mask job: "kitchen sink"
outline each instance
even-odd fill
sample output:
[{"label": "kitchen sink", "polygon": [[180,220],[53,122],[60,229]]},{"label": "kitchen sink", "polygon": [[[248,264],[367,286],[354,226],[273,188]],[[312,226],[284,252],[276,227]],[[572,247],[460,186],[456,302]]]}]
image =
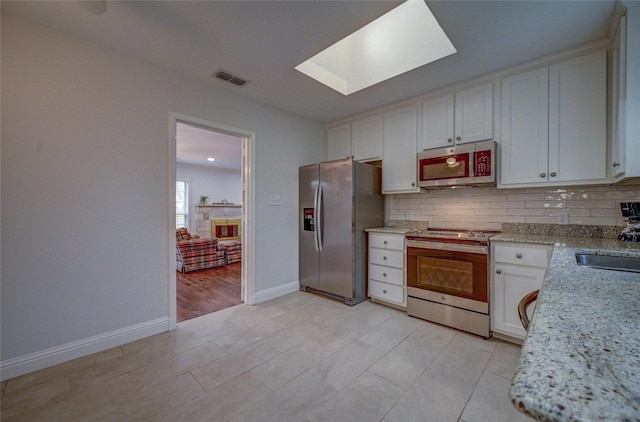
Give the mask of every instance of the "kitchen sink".
[{"label": "kitchen sink", "polygon": [[612,270],[638,272],[640,272],[640,258],[637,258],[625,256],[620,256],[604,255],[584,253],[577,253],[575,254],[578,265],[589,267]]}]

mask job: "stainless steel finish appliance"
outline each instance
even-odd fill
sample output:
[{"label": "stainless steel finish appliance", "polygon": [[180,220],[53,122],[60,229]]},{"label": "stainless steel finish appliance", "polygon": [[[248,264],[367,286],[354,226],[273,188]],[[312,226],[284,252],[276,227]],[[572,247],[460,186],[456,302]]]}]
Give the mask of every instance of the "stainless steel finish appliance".
[{"label": "stainless steel finish appliance", "polygon": [[407,313],[413,316],[476,334],[486,338],[490,338],[489,293],[488,269],[489,257],[489,237],[498,233],[494,231],[486,232],[439,230],[428,229],[407,234]]},{"label": "stainless steel finish appliance", "polygon": [[621,208],[622,216],[626,218],[628,224],[618,236],[618,240],[634,242],[640,242],[640,202],[624,202],[620,204]]},{"label": "stainless steel finish appliance", "polygon": [[462,144],[450,147],[431,149],[418,153],[418,185],[423,188],[440,188],[456,186],[496,186],[496,159],[495,155],[496,141],[484,141],[474,143]]},{"label": "stainless steel finish appliance", "polygon": [[366,239],[364,228],[384,226],[384,200],[381,194],[381,169],[367,164],[356,162],[349,158],[300,167],[299,172],[299,276],[301,290],[319,292],[343,300],[351,306],[366,299]]}]

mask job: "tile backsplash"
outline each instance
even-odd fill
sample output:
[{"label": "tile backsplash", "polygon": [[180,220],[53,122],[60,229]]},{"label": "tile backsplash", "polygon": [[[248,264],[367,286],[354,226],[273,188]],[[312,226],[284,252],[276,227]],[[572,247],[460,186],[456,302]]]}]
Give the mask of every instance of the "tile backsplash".
[{"label": "tile backsplash", "polygon": [[620,186],[589,186],[545,188],[508,189],[486,188],[471,188],[432,190],[423,193],[390,195],[388,199],[388,220],[408,220],[429,222],[429,227],[446,228],[500,229],[502,223],[527,223],[558,224],[564,213],[568,216],[568,224],[624,226],[625,222],[621,215],[620,202],[640,201],[640,184]]}]

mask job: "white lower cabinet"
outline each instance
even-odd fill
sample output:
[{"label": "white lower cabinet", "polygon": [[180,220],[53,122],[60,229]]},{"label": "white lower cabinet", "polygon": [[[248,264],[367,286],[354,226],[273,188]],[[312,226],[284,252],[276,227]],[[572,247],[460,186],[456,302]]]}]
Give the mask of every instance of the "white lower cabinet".
[{"label": "white lower cabinet", "polygon": [[[491,248],[491,326],[494,336],[516,342],[521,342],[527,334],[519,319],[517,308],[520,301],[525,295],[540,288],[544,278],[551,254],[552,246],[514,243],[492,243]],[[531,318],[533,305],[529,309],[529,317]]]},{"label": "white lower cabinet", "polygon": [[368,295],[373,299],[399,307],[406,308],[406,284],[404,235],[369,232],[368,269]]}]

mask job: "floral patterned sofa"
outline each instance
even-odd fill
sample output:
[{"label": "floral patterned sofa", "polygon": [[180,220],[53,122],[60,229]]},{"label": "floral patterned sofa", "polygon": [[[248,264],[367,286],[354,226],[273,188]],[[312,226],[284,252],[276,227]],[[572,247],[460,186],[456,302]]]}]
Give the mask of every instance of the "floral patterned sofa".
[{"label": "floral patterned sofa", "polygon": [[192,236],[186,228],[180,228],[176,230],[176,269],[182,272],[186,272],[226,265],[225,264],[225,251],[222,247],[218,245],[218,238],[200,238],[196,236]]}]

